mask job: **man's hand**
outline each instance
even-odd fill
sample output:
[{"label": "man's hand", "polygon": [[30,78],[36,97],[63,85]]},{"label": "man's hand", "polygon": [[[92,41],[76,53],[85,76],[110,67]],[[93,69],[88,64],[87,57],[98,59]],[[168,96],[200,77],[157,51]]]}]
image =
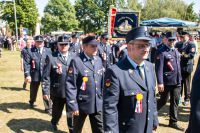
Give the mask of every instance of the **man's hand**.
[{"label": "man's hand", "polygon": [[159,92],[163,92],[164,90],[164,85],[162,84],[158,84],[158,90]]},{"label": "man's hand", "polygon": [[50,99],[50,96],[48,95],[43,95],[43,99],[48,100]]},{"label": "man's hand", "polygon": [[77,110],[78,111],[73,111],[72,114],[74,116],[78,116],[79,115],[79,111]]},{"label": "man's hand", "polygon": [[106,53],[104,52],[103,51],[102,55],[104,62],[106,59]]},{"label": "man's hand", "polygon": [[26,83],[30,83],[31,81],[31,77],[29,76],[25,78]]},{"label": "man's hand", "polygon": [[153,131],[156,131],[157,127],[158,126],[154,126],[153,129]]}]

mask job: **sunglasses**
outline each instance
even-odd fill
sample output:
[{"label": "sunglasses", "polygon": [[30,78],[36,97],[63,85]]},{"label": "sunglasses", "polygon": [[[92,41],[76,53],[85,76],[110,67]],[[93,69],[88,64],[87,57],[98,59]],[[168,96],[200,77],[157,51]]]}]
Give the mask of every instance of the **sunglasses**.
[{"label": "sunglasses", "polygon": [[169,39],[169,42],[171,42],[175,41],[175,39]]},{"label": "sunglasses", "polygon": [[58,45],[62,46],[66,46],[70,44],[68,43],[62,43]]}]

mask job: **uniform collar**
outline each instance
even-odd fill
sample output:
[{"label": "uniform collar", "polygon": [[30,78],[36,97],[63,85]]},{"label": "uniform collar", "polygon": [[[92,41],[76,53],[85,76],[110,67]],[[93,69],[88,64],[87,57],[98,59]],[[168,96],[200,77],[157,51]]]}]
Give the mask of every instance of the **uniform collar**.
[{"label": "uniform collar", "polygon": [[[136,67],[139,66],[139,64],[138,64],[133,60],[131,59],[129,55],[127,55],[127,57],[130,63],[134,68],[134,69],[138,68]],[[144,67],[145,66],[145,62],[143,61],[140,65],[140,66]]]},{"label": "uniform collar", "polygon": [[89,60],[93,60],[95,58],[93,57],[89,57],[84,51],[84,54],[88,61]]}]

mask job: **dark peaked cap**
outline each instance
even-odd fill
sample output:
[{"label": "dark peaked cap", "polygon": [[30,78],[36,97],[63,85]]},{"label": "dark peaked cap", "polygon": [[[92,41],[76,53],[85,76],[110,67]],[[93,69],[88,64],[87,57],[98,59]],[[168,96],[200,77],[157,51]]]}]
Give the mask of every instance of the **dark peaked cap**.
[{"label": "dark peaked cap", "polygon": [[85,37],[82,41],[83,45],[95,45],[95,46],[99,45],[99,43],[95,38],[95,36],[89,36]]},{"label": "dark peaked cap", "polygon": [[70,37],[65,35],[61,35],[63,36],[59,36],[57,41],[59,44],[64,43],[62,44],[66,43],[70,43]]},{"label": "dark peaked cap", "polygon": [[34,40],[38,42],[43,42],[44,40],[43,36],[39,35],[38,35],[34,37]]},{"label": "dark peaked cap", "polygon": [[151,41],[151,38],[149,36],[147,27],[139,27],[134,29],[130,31],[129,31],[126,37],[126,43],[128,43],[133,40],[146,40]]}]

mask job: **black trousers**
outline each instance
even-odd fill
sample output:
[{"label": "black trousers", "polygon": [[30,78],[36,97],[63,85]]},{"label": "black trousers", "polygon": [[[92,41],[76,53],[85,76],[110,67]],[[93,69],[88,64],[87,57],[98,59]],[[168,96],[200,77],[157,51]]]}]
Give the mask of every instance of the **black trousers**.
[{"label": "black trousers", "polygon": [[[37,94],[40,84],[40,82],[36,82],[32,81],[30,84],[30,101],[29,102],[30,104],[34,104],[35,100],[36,102]],[[47,100],[43,99],[44,107],[45,105],[45,110],[47,111],[52,109],[52,101],[51,100]]]},{"label": "black trousers", "polygon": [[182,73],[182,77],[181,88],[181,97],[183,94],[183,90],[184,92],[184,96],[185,94],[184,99],[185,101],[189,101],[190,97],[190,87],[191,77],[191,73]]},{"label": "black trousers", "polygon": [[[53,102],[52,111],[52,117],[51,122],[53,125],[57,125],[62,115],[62,113],[63,109],[66,104],[66,98],[62,98],[51,96],[52,102]],[[67,108],[66,106],[67,121],[67,125],[70,133],[72,133],[73,129],[73,119],[72,114],[67,112]]]},{"label": "black trousers", "polygon": [[164,86],[164,92],[161,92],[160,94],[160,98],[157,102],[157,109],[159,110],[166,104],[170,94],[170,106],[169,110],[170,118],[169,122],[172,123],[176,123],[177,121],[178,106],[181,89],[181,86],[179,85],[169,85],[167,86],[168,85]]},{"label": "black trousers", "polygon": [[[90,114],[89,113],[89,117],[92,130],[93,133],[103,133],[103,125],[102,112],[96,112],[98,113]],[[79,111],[79,116],[74,116],[74,129],[73,133],[81,133],[82,131],[83,125],[87,116],[87,114],[83,113],[85,112]]]}]

